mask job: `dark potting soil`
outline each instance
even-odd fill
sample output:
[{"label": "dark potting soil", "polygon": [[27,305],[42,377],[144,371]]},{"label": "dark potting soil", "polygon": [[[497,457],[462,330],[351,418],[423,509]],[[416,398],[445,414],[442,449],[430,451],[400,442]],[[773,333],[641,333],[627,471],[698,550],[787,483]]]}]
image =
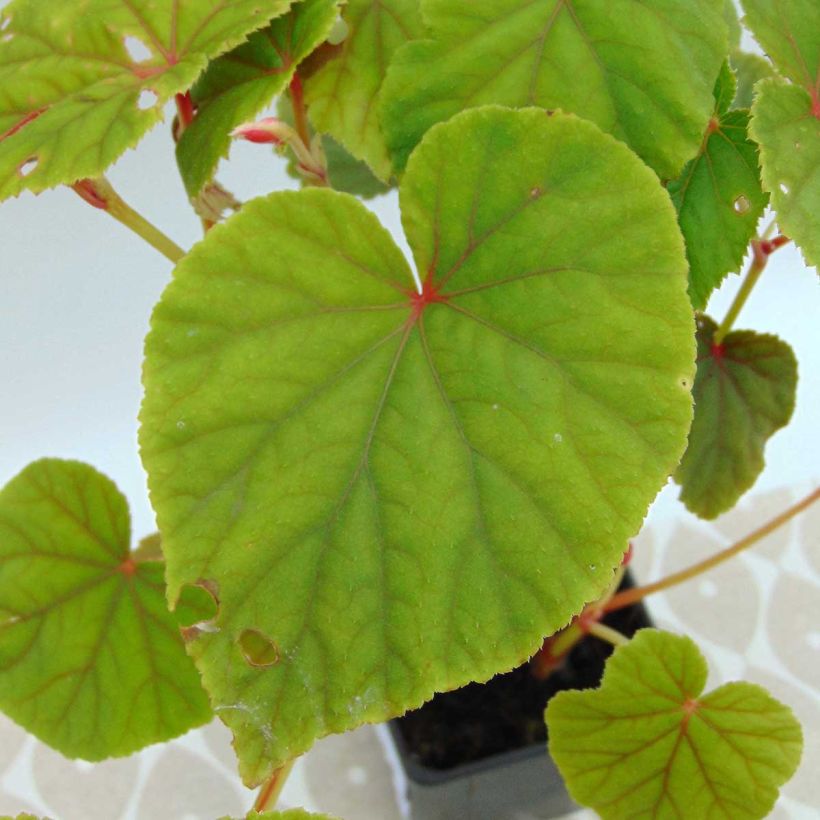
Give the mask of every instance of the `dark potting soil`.
[{"label": "dark potting soil", "polygon": [[[398,719],[397,724],[413,760],[422,767],[442,771],[517,749],[547,742],[543,713],[549,699],[559,691],[597,687],[603,674],[605,662],[614,649],[611,645],[589,635],[574,648],[562,666],[546,680],[536,680],[527,663],[484,684],[470,684],[460,689],[436,695],[430,702]],[[638,629],[652,625],[644,607],[637,604],[609,614],[603,622],[629,637]],[[627,580],[621,588],[633,585]]]}]

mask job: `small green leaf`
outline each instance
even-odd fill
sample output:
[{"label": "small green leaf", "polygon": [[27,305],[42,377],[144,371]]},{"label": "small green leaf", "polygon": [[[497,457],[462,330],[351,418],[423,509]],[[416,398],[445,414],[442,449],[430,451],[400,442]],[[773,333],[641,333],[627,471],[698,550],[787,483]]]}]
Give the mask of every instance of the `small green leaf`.
[{"label": "small green leaf", "polygon": [[815,0],[740,0],[746,13],[744,21],[764,50],[783,75],[808,90],[818,94],[818,69],[820,65],[820,4]]},{"label": "small green leaf", "polygon": [[782,74],[791,79],[794,85],[775,77],[760,83],[752,111],[751,135],[760,145],[763,185],[770,192],[780,228],[800,246],[809,265],[820,265],[820,4],[813,0],[743,0],[747,24]]},{"label": "small green leaf", "polygon": [[716,107],[698,155],[688,164],[679,178],[668,185],[668,190],[678,211],[680,226],[686,241],[690,270],[689,292],[694,308],[699,310],[704,308],[712,292],[729,272],[736,271],[740,265],[768,201],[768,196],[763,192],[759,178],[757,145],[748,138],[749,115],[747,111],[728,110],[735,95],[734,77],[725,66],[715,90]]},{"label": "small green leaf", "polygon": [[[321,736],[403,713],[440,691],[514,667],[603,590],[655,494],[678,463],[691,420],[694,337],[683,247],[671,202],[655,176],[627,147],[575,116],[492,108],[474,110],[432,130],[412,157],[400,191],[403,222],[426,290],[419,296],[403,254],[372,214],[352,197],[318,189],[274,194],[248,204],[228,222],[214,229],[181,265],[155,311],[146,345],[141,444],[166,555],[171,600],[183,584],[205,579],[219,587],[220,609],[214,629],[189,645],[220,716],[232,728],[245,782],[258,783]],[[248,661],[240,641],[252,629],[276,649],[263,666]]]},{"label": "small green leaf", "polygon": [[717,326],[709,317],[703,316],[698,321],[698,366],[694,389],[695,415],[687,450],[675,477],[682,488],[681,499],[691,511],[704,518],[710,519],[732,508],[740,497],[752,486],[764,467],[764,448],[769,438],[789,422],[794,409],[797,383],[797,362],[790,347],[776,337],[747,331],[730,332],[718,348],[712,343]]},{"label": "small green leaf", "polygon": [[757,95],[752,111],[750,133],[760,147],[763,186],[769,191],[780,229],[799,245],[808,264],[816,266],[820,264],[820,108],[816,117],[812,115],[813,101],[806,91],[779,78],[771,78],[758,84]]},{"label": "small green leaf", "polygon": [[405,45],[392,61],[382,96],[382,119],[395,169],[402,170],[412,149],[431,126],[467,108],[493,103],[516,107],[532,105],[569,111],[589,119],[624,141],[664,178],[678,177],[685,162],[696,153],[713,107],[712,90],[726,51],[726,31],[723,19],[723,0],[654,0],[651,4],[638,0],[623,0],[615,13],[609,0],[499,0],[477,3],[472,0],[426,0],[422,8],[434,38]]},{"label": "small green leaf", "polygon": [[743,682],[728,683],[703,696],[707,675],[706,662],[691,639],[649,629],[639,631],[632,641],[616,650],[607,664],[601,687],[596,690],[561,692],[552,699],[546,712],[550,751],[574,800],[593,809],[605,820],[630,820],[634,818],[730,818],[734,820],[755,820],[766,816],[776,801],[779,788],[794,774],[802,753],[802,732],[792,712],[759,686]]},{"label": "small green leaf", "polygon": [[178,629],[166,605],[162,563],[138,561],[129,551],[130,520],[126,502],[113,483],[90,467],[76,462],[43,459],[29,466],[7,484],[0,494],[0,709],[33,734],[67,756],[95,760],[128,754],[146,745],[172,738],[209,720],[212,716],[195,668],[186,655]]},{"label": "small green leaf", "polygon": [[732,107],[739,109],[750,109],[754,100],[754,88],[756,83],[762,79],[772,76],[774,72],[770,62],[756,54],[734,51],[731,55],[730,61],[736,76],[737,84],[736,95]]},{"label": "small green leaf", "polygon": [[348,34],[342,44],[330,51],[329,57],[319,69],[305,80],[305,95],[311,121],[318,131],[330,134],[356,159],[366,162],[377,178],[385,182],[391,177],[391,165],[377,115],[376,103],[390,59],[401,45],[423,34],[418,0],[348,0],[342,14],[348,26]]},{"label": "small green leaf", "polygon": [[[367,199],[386,193],[392,187],[378,180],[366,163],[356,159],[342,146],[330,136],[325,134],[321,138],[327,166],[328,180],[332,189]],[[291,102],[287,95],[282,95],[277,104],[277,116],[284,121],[293,126],[293,112]],[[302,181],[306,178],[299,170],[296,160],[292,152],[288,150],[286,170],[292,178]]]},{"label": "small green leaf", "polygon": [[197,109],[196,117],[183,134],[177,146],[177,159],[189,196],[194,197],[211,178],[220,159],[227,155],[230,144],[230,132],[240,124],[253,118],[273,100],[290,82],[298,65],[326,39],[339,13],[339,0],[302,0],[286,15],[275,19],[266,29],[252,34],[247,42],[211,63],[206,71],[193,88],[192,97]]},{"label": "small green leaf", "polygon": [[206,66],[208,60],[238,45],[246,36],[289,8],[291,0],[221,0],[217,2],[164,0],[135,4],[129,0],[16,0],[3,9],[0,39],[0,199],[19,194],[24,189],[36,191],[99,175],[162,118],[163,105],[177,93],[187,89]]}]

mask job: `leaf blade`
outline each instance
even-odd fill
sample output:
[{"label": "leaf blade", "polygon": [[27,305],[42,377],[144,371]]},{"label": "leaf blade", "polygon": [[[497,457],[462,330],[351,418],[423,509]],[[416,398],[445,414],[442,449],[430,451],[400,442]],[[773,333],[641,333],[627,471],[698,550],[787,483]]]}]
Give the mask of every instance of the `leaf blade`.
[{"label": "leaf blade", "polygon": [[[402,171],[410,152],[430,126],[470,107],[493,104],[521,107],[534,105],[577,113],[624,140],[665,179],[677,176],[685,162],[695,153],[712,107],[710,94],[726,51],[723,3],[710,1],[688,4],[654,3],[651,9],[636,1],[613,15],[608,2],[576,4],[562,0],[507,0],[490,4],[428,0],[422,7],[433,38],[405,46],[393,59],[382,95],[382,120],[396,171]],[[678,69],[681,64],[693,66],[684,83]],[[646,74],[649,62],[658,69],[649,83]]]},{"label": "leaf blade", "polygon": [[764,466],[764,449],[768,439],[789,422],[795,406],[797,379],[797,361],[790,347],[776,337],[747,331],[734,331],[727,335],[721,347],[715,350],[713,338],[718,326],[708,316],[699,318],[698,337],[698,368],[694,390],[696,409],[688,448],[675,477],[681,488],[681,499],[689,510],[704,518],[711,519],[731,508],[754,483]]},{"label": "leaf blade", "polygon": [[702,697],[707,672],[705,661],[694,643],[687,638],[649,629],[640,631],[630,643],[616,651],[608,663],[600,689],[558,693],[545,711],[550,735],[549,748],[574,799],[594,808],[605,820],[643,815],[655,817],[676,815],[711,816],[717,812],[730,818],[763,818],[773,806],[780,786],[794,774],[802,753],[802,731],[790,710],[772,698],[762,687],[746,683],[729,683]]},{"label": "leaf blade", "polygon": [[165,602],[161,564],[133,561],[128,546],[130,524],[126,502],[111,481],[84,464],[45,459],[29,466],[0,491],[0,619],[0,650],[4,660],[0,683],[0,707],[14,720],[67,756],[94,760],[123,755],[154,742],[169,739],[207,721],[211,715],[206,698]]},{"label": "leaf blade", "polygon": [[[515,665],[605,586],[653,496],[681,454],[691,417],[692,317],[685,291],[685,259],[671,204],[654,176],[627,148],[576,117],[490,108],[467,113],[429,134],[407,171],[401,191],[402,219],[429,296],[419,295],[400,250],[371,214],[350,197],[323,190],[276,194],[249,204],[227,224],[214,230],[181,268],[155,313],[147,345],[141,445],[167,554],[170,595],[195,576],[218,583],[221,605],[215,631],[189,645],[220,714],[236,734],[244,778],[259,783],[276,765],[306,749],[316,737],[403,712],[434,693]],[[263,669],[242,662],[238,645],[247,629],[275,643],[280,661]],[[624,243],[649,222],[651,239],[617,255],[606,239],[593,248],[587,234]],[[534,260],[554,259],[556,278],[524,276]],[[626,329],[600,323],[611,299],[617,302]],[[590,339],[573,355],[560,323]],[[644,413],[635,395],[651,395],[663,413]],[[583,408],[573,414],[563,400],[568,383]],[[619,432],[642,442],[624,456]],[[602,497],[608,478],[617,469],[620,485]],[[481,160],[489,149],[496,156],[492,175]],[[583,288],[576,300],[560,297],[576,283]],[[456,146],[475,146],[448,165]],[[486,241],[470,245],[470,225]],[[614,382],[605,375],[620,364],[624,370]],[[440,288],[444,301],[431,298],[429,287]],[[428,184],[444,165],[450,175]],[[566,230],[580,218],[583,230]],[[503,281],[518,271],[521,282]]]}]

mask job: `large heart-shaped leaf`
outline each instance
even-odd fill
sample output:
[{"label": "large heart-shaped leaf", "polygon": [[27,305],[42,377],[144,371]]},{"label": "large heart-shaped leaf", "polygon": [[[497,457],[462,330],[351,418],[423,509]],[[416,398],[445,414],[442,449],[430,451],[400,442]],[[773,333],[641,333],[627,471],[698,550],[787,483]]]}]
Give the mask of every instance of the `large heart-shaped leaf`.
[{"label": "large heart-shaped leaf", "polygon": [[274,20],[266,29],[252,34],[247,42],[211,63],[192,91],[193,101],[197,107],[196,117],[184,132],[177,146],[177,161],[189,195],[195,197],[211,178],[220,159],[227,154],[230,143],[230,132],[238,125],[253,118],[279,94],[291,80],[298,65],[326,39],[338,16],[339,0],[302,0],[288,14]]},{"label": "large heart-shaped leaf", "polygon": [[616,650],[609,660],[600,689],[559,693],[552,699],[546,713],[550,751],[574,800],[593,809],[605,820],[636,818],[725,818],[733,820],[754,820],[765,817],[774,805],[779,787],[794,774],[802,753],[802,731],[792,712],[757,685],[739,682],[727,684],[703,696],[707,675],[706,662],[691,639],[654,630],[641,630],[629,644]]},{"label": "large heart-shaped leaf", "polygon": [[696,153],[713,107],[712,90],[727,49],[722,0],[655,0],[651,4],[638,0],[477,0],[424,0],[422,7],[434,39],[407,44],[394,58],[383,92],[383,123],[396,168],[401,171],[411,150],[430,126],[466,108],[492,103],[513,106],[534,105],[573,112],[596,122],[600,127],[624,140],[664,178],[677,177],[686,161]]},{"label": "large heart-shaped leaf", "polygon": [[698,365],[694,388],[695,414],[687,451],[676,474],[676,479],[681,485],[681,499],[691,511],[704,518],[710,519],[732,508],[743,493],[751,487],[764,467],[764,448],[769,438],[789,422],[795,406],[797,379],[797,361],[789,345],[774,336],[745,331],[733,331],[718,346],[713,341],[717,326],[709,317],[703,316],[698,321]]},{"label": "large heart-shaped leaf", "polygon": [[146,347],[141,445],[164,542],[171,599],[183,584],[205,579],[218,586],[221,608],[213,630],[189,645],[220,715],[234,731],[244,779],[255,784],[322,735],[402,713],[435,693],[512,668],[605,587],[652,499],[680,458],[691,418],[694,337],[683,247],[670,200],[652,172],[622,144],[577,117],[490,107],[467,113],[431,131],[411,160],[400,191],[404,224],[425,289],[419,294],[402,253],[372,215],[352,197],[325,190],[280,193],[250,203],[227,224],[212,231],[182,264],[156,309]]},{"label": "large heart-shaped leaf", "polygon": [[391,165],[377,115],[376,103],[390,59],[400,46],[423,34],[418,0],[347,0],[343,15],[349,29],[347,39],[333,50],[321,66],[305,82],[305,95],[311,121],[318,130],[330,134],[356,158],[367,163],[380,180],[387,181],[391,174]]},{"label": "large heart-shaped leaf", "polygon": [[[128,754],[148,744],[169,739],[209,720],[211,713],[196,670],[184,650],[176,620],[166,607],[162,564],[129,553],[130,524],[127,503],[114,484],[86,464],[44,459],[27,467],[0,491],[0,710],[64,755],[92,760]],[[187,598],[179,615],[197,622],[205,614]]]},{"label": "large heart-shaped leaf", "polygon": [[781,72],[792,81],[793,85],[781,78],[772,78],[758,84],[752,115],[751,133],[760,146],[763,185],[770,192],[781,230],[795,240],[802,250],[807,262],[812,265],[820,265],[820,5],[814,0],[743,0],[748,25]]},{"label": "large heart-shaped leaf", "polygon": [[0,198],[16,195],[24,189],[36,191],[98,175],[161,119],[163,104],[175,94],[188,88],[203,70],[209,59],[238,45],[246,36],[289,8],[292,0],[187,0],[155,0],[149,3],[126,0],[16,0],[3,11],[0,39]]},{"label": "large heart-shaped leaf", "polygon": [[690,268],[690,296],[696,310],[704,308],[712,292],[729,272],[738,270],[768,200],[761,187],[759,175],[757,146],[748,137],[749,112],[729,109],[734,97],[736,87],[729,67],[725,65],[715,91],[716,106],[698,155],[688,164],[679,178],[669,184],[668,189],[678,211],[681,228],[685,237]]}]

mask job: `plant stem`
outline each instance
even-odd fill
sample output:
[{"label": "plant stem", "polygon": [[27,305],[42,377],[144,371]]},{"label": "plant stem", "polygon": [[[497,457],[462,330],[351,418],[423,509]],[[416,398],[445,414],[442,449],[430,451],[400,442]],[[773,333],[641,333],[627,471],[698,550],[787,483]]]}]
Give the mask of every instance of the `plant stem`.
[{"label": "plant stem", "polygon": [[70,187],[85,201],[93,207],[104,211],[143,239],[173,263],[177,263],[185,256],[185,252],[168,237],[127,204],[116,192],[106,178],[83,179]]},{"label": "plant stem", "polygon": [[268,781],[261,789],[254,806],[254,810],[260,813],[273,808],[277,802],[296,761],[295,759],[276,770]]},{"label": "plant stem", "polygon": [[715,334],[713,341],[713,345],[720,345],[731,330],[738,316],[743,308],[766,267],[770,256],[776,250],[791,241],[784,236],[779,236],[771,240],[763,239],[752,240],[753,258],[743,283],[726,316]]},{"label": "plant stem", "polygon": [[625,645],[629,642],[628,638],[616,630],[600,622],[595,622],[590,624],[587,628],[588,633],[616,647]]},{"label": "plant stem", "polygon": [[696,577],[742,552],[782,526],[820,499],[820,486],[814,491],[792,506],[725,550],[689,568],[673,574],[657,582],[645,586],[623,591],[615,595],[604,607],[607,613],[636,603],[651,594],[668,589]]},{"label": "plant stem", "polygon": [[303,85],[298,73],[295,73],[289,87],[294,117],[294,123],[298,134],[305,146],[309,148],[311,144],[311,139],[304,99]]}]

